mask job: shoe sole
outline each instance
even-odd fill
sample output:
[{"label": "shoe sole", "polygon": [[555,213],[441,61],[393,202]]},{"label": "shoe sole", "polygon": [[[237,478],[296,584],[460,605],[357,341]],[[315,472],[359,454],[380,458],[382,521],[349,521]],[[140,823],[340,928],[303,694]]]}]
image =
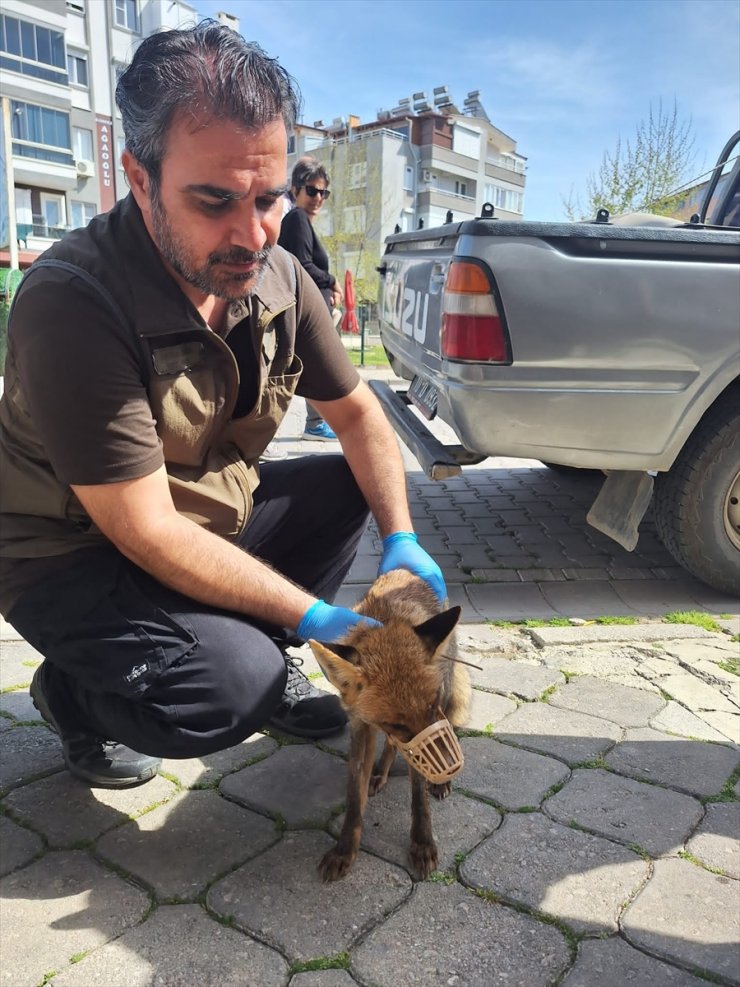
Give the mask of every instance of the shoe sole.
[{"label": "shoe sole", "polygon": [[325,436],[313,435],[303,433],[303,439],[310,441],[336,441],[336,437],[334,438],[330,438]]},{"label": "shoe sole", "polygon": [[93,787],[100,788],[111,788],[115,789],[138,786],[152,779],[158,772],[158,766],[147,769],[140,776],[119,779],[99,776],[79,769],[69,763],[65,756],[65,762],[67,769],[71,775]]},{"label": "shoe sole", "polygon": [[288,736],[304,739],[320,739],[335,736],[343,731],[347,725],[347,722],[332,729],[302,730],[287,729],[283,726],[270,720],[266,725],[267,728]]}]

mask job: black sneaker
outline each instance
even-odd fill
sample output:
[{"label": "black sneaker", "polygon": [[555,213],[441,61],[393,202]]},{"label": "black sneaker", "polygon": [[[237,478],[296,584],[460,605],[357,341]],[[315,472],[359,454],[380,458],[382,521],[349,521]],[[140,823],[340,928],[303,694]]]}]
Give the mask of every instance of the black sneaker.
[{"label": "black sneaker", "polygon": [[295,736],[315,739],[335,734],[341,731],[347,723],[347,716],[343,709],[337,696],[315,688],[300,668],[304,659],[284,655],[288,674],[285,689],[280,703],[267,724],[282,732]]},{"label": "black sneaker", "polygon": [[125,787],[135,785],[149,780],[157,774],[161,759],[138,753],[119,743],[103,739],[93,734],[62,729],[50,709],[42,682],[43,663],[34,674],[29,691],[34,705],[45,721],[58,735],[62,743],[64,760],[67,768],[72,775],[96,787]]}]

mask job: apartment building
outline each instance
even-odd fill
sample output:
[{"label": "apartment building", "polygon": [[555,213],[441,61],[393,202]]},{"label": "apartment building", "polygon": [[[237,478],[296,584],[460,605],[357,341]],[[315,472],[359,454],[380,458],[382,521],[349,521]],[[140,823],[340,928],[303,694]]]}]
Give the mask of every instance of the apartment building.
[{"label": "apartment building", "polygon": [[7,177],[1,182],[0,201],[0,267],[10,262],[10,239],[14,226],[20,267],[27,267],[35,257],[68,230],[86,225],[95,214],[108,210],[128,192],[120,162],[124,138],[114,99],[116,80],[142,39],[160,30],[189,25],[198,21],[195,8],[183,0],[4,0],[0,6],[0,89],[10,144],[0,164]]},{"label": "apartment building", "polygon": [[366,289],[368,298],[373,297],[378,278],[374,270],[382,253],[385,237],[394,232],[437,227],[452,219],[458,221],[479,216],[484,203],[493,205],[495,215],[503,219],[523,219],[526,160],[517,150],[516,142],[492,124],[476,91],[469,92],[460,111],[444,86],[435,87],[431,101],[423,91],[401,100],[392,110],[380,110],[376,120],[362,124],[357,116],[335,118],[330,126],[318,120],[312,125],[298,124],[289,145],[290,167],[300,155],[312,154],[325,164],[331,177],[332,194],[317,221],[317,228],[330,253],[333,270],[342,276],[348,268]]}]

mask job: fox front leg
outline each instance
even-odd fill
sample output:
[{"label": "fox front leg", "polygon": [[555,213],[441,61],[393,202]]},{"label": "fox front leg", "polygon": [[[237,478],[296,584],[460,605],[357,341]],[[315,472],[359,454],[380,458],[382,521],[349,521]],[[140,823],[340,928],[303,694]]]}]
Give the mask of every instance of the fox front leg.
[{"label": "fox front leg", "polygon": [[409,858],[412,867],[419,879],[423,880],[437,868],[438,860],[438,849],[432,833],[431,816],[428,794],[427,782],[416,770],[409,768],[412,791],[412,801],[411,810],[412,816]]},{"label": "fox front leg", "polygon": [[395,750],[386,738],[384,747],[380,758],[370,779],[369,786],[369,794],[371,797],[379,793],[386,785],[390,770],[396,755]]},{"label": "fox front leg", "polygon": [[336,845],[325,854],[318,867],[323,882],[334,881],[346,875],[351,867],[357,855],[361,838],[363,817],[368,795],[368,784],[375,753],[375,731],[363,723],[353,724],[348,768],[346,808],[343,826]]}]

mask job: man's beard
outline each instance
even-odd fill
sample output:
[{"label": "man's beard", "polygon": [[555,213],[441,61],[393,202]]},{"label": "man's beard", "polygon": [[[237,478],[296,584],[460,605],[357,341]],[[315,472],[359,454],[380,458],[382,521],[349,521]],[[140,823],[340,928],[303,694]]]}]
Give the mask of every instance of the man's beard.
[{"label": "man's beard", "polygon": [[[184,280],[207,295],[213,295],[231,302],[241,300],[253,292],[263,279],[272,247],[267,246],[255,253],[240,247],[234,247],[223,253],[214,252],[209,255],[204,266],[196,266],[184,241],[173,229],[157,193],[151,196],[151,216],[156,245],[163,257]],[[247,273],[219,270],[219,264],[242,264],[256,262],[259,267]]]}]

